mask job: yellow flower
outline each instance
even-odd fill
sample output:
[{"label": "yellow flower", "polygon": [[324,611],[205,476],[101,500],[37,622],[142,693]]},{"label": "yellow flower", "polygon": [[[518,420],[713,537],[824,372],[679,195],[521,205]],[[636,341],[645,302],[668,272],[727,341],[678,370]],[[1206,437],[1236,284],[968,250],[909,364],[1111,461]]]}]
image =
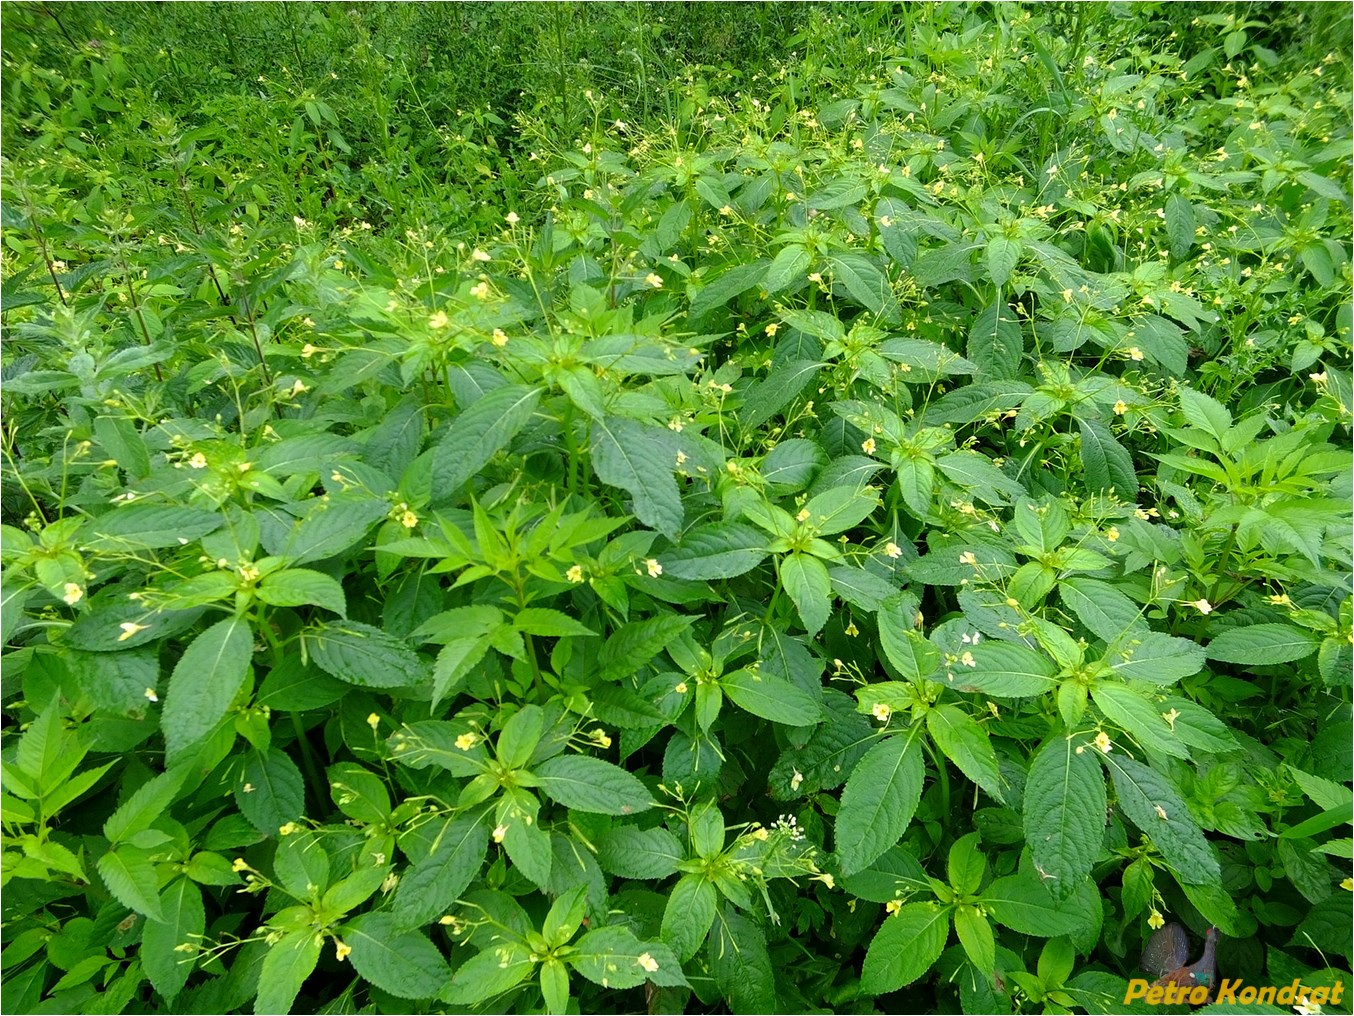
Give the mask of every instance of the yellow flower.
[{"label": "yellow flower", "polygon": [[796,516],[796,521],[801,522],[801,523],[807,521],[811,516],[811,514],[807,508],[800,511]]},{"label": "yellow flower", "polygon": [[845,634],[850,637],[855,637],[859,635],[859,631],[852,620],[844,630]]},{"label": "yellow flower", "polygon": [[971,551],[965,551],[960,555],[959,560],[960,564],[965,564],[976,567],[978,563],[975,554]]},{"label": "yellow flower", "polygon": [[1340,882],[1340,887],[1346,891],[1354,892],[1354,878],[1347,877]]},{"label": "yellow flower", "polygon": [[655,273],[650,273],[644,278],[646,283],[656,289],[661,289],[663,286],[663,279]]},{"label": "yellow flower", "polygon": [[901,900],[893,899],[885,903],[886,912],[889,916],[896,915],[901,909],[903,904]]},{"label": "yellow flower", "polygon": [[380,716],[374,712],[369,714],[366,720],[367,724],[374,730],[380,725]]},{"label": "yellow flower", "polygon": [[1169,712],[1161,714],[1163,718],[1168,724],[1173,732],[1175,722],[1181,715],[1178,710],[1173,707]]},{"label": "yellow flower", "polygon": [[63,588],[63,601],[69,605],[73,605],[83,598],[84,590],[79,584],[71,582],[66,582]]},{"label": "yellow flower", "polygon": [[232,870],[237,873],[249,870],[249,866],[243,858],[235,858],[232,864]]},{"label": "yellow flower", "polygon": [[302,358],[309,358],[319,351],[318,348],[310,343],[305,343],[302,348],[301,353]]},{"label": "yellow flower", "polygon": [[1124,415],[1128,410],[1127,404],[1121,400],[1117,400],[1113,407],[1113,410],[1116,415]]},{"label": "yellow flower", "polygon": [[1148,919],[1149,928],[1157,930],[1164,926],[1165,922],[1163,916],[1154,906],[1150,912]]},{"label": "yellow flower", "polygon": [[1134,346],[1129,348],[1127,352],[1130,358],[1135,361],[1141,361],[1144,359],[1144,355],[1139,347]]},{"label": "yellow flower", "polygon": [[473,733],[466,732],[460,735],[455,739],[455,745],[459,750],[468,751],[478,743],[478,737]]},{"label": "yellow flower", "polygon": [[1104,754],[1109,754],[1112,749],[1112,742],[1109,736],[1104,731],[1100,731],[1095,738],[1095,746]]},{"label": "yellow flower", "polygon": [[636,963],[644,970],[649,973],[655,973],[659,968],[659,964],[647,951],[636,958]]},{"label": "yellow flower", "polygon": [[687,693],[689,689],[687,683],[683,681],[677,684],[673,689],[675,693],[683,695]]},{"label": "yellow flower", "polygon": [[829,873],[824,872],[811,877],[811,880],[821,881],[829,890],[835,888],[835,881],[833,876]]},{"label": "yellow flower", "polygon": [[122,632],[119,636],[117,640],[121,642],[131,638],[141,631],[145,630],[150,626],[137,624],[133,622],[123,622],[118,625]]},{"label": "yellow flower", "polygon": [[446,328],[449,324],[449,319],[447,314],[443,311],[439,310],[431,316],[428,321],[429,327],[435,330],[440,330]]},{"label": "yellow flower", "polygon": [[281,826],[280,826],[278,831],[279,835],[284,837],[296,833],[301,828],[294,822],[288,822]]},{"label": "yellow flower", "polygon": [[581,583],[584,578],[582,567],[576,564],[567,570],[566,575],[567,580],[572,583]]},{"label": "yellow flower", "polygon": [[143,693],[146,699],[152,703],[158,703],[158,695],[155,689],[151,687],[145,688]]},{"label": "yellow flower", "polygon": [[502,843],[507,831],[507,826],[503,824],[499,824],[492,832],[492,839],[497,845]]},{"label": "yellow flower", "polygon": [[472,260],[479,262],[487,262],[491,260],[491,256],[483,250],[475,249],[471,255]]},{"label": "yellow flower", "polygon": [[401,524],[406,528],[411,529],[416,527],[420,521],[418,517],[412,510],[405,510],[400,517]]},{"label": "yellow flower", "polygon": [[351,947],[335,937],[336,957],[338,961],[345,961],[351,952]]},{"label": "yellow flower", "polygon": [[972,668],[976,667],[976,661],[971,652],[966,650],[960,657],[959,662],[964,666]]},{"label": "yellow flower", "polygon": [[1114,542],[1118,540],[1120,536],[1119,530],[1115,527],[1111,526],[1106,532],[1106,537],[1110,542]]},{"label": "yellow flower", "polygon": [[903,550],[895,543],[891,541],[886,544],[884,551],[885,555],[890,558],[895,559],[901,556]]},{"label": "yellow flower", "polygon": [[588,735],[595,744],[604,749],[608,748],[612,745],[612,740],[608,734],[601,728],[594,728]]},{"label": "yellow flower", "polygon": [[770,337],[774,337],[778,332],[780,325],[778,322],[772,322],[765,327],[765,334]]},{"label": "yellow flower", "polygon": [[508,344],[508,336],[499,328],[495,328],[492,333],[491,340],[492,344],[496,347],[501,348]]},{"label": "yellow flower", "polygon": [[482,281],[471,288],[470,292],[473,297],[480,300],[488,300],[490,293],[488,283]]},{"label": "yellow flower", "polygon": [[663,569],[660,563],[655,559],[647,559],[645,563],[648,573],[650,577],[658,577],[662,575]]},{"label": "yellow flower", "polygon": [[1200,599],[1189,603],[1203,614],[1206,615],[1212,612],[1214,608],[1207,599]]},{"label": "yellow flower", "polygon": [[874,705],[871,711],[875,719],[883,723],[887,723],[891,715],[892,709],[886,704],[881,702]]},{"label": "yellow flower", "polygon": [[510,225],[515,225],[520,221],[520,217],[514,211],[510,211],[505,218],[505,221]]},{"label": "yellow flower", "polygon": [[192,469],[204,469],[207,465],[207,459],[203,453],[197,452],[189,459],[188,464]]},{"label": "yellow flower", "polygon": [[868,455],[874,454],[876,447],[876,443],[872,437],[866,439],[861,446],[863,451]]}]

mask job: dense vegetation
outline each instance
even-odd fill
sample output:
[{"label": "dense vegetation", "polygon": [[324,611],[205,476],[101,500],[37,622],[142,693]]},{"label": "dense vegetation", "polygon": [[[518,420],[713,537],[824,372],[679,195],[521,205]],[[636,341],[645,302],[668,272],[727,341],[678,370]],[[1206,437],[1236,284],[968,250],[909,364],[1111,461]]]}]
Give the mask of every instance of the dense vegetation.
[{"label": "dense vegetation", "polygon": [[1254,984],[1349,985],[1351,956],[1351,80],[1348,5],[21,4],[3,7],[3,1004],[5,1012],[1119,1012],[1146,938],[1165,921],[1221,930],[1218,971]]}]

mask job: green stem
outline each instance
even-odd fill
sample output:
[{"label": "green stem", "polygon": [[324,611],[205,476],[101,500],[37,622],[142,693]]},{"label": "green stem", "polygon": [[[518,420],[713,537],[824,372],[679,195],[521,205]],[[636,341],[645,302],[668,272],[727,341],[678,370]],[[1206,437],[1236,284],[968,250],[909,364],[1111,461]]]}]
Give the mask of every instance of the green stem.
[{"label": "green stem", "polygon": [[926,748],[937,771],[938,779],[937,781],[941,797],[941,818],[942,824],[948,833],[951,827],[951,793],[949,776],[945,758],[938,753],[933,745],[928,742]]},{"label": "green stem", "polygon": [[[303,765],[309,778],[313,802],[318,803],[323,800],[321,789],[328,784],[321,778],[319,765],[313,747],[309,741],[298,712],[292,711],[290,714],[297,741],[301,748]],[[268,621],[262,608],[255,614],[255,627],[263,636],[270,649],[274,668],[280,666],[285,659],[283,647],[277,639]]]}]

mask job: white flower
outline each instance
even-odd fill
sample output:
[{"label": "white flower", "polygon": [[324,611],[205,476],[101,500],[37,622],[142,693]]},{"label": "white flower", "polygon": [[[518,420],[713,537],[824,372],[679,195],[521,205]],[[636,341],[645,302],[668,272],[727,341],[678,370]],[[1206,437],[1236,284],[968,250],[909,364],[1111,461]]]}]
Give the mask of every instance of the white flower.
[{"label": "white flower", "polygon": [[1205,615],[1210,614],[1214,609],[1207,599],[1201,599],[1193,601],[1189,604],[1197,609],[1201,613]]},{"label": "white flower", "polygon": [[78,583],[68,582],[64,584],[62,600],[69,605],[73,605],[83,598],[84,590]]},{"label": "white flower", "polygon": [[520,217],[514,211],[510,211],[505,218],[505,221],[510,225],[515,225],[520,221]]},{"label": "white flower", "polygon": [[659,968],[659,964],[647,951],[636,958],[636,963],[644,970],[649,973],[655,973]]},{"label": "white flower", "polygon": [[663,569],[660,563],[655,559],[647,559],[645,563],[648,573],[650,577],[658,577],[662,575]]},{"label": "white flower", "polygon": [[656,289],[661,289],[663,286],[663,279],[655,273],[650,273],[644,278],[646,283]]},{"label": "white flower", "polygon": [[891,715],[891,707],[884,703],[880,702],[875,704],[872,708],[871,712],[875,719],[883,723],[887,723]]},{"label": "white flower", "polygon": [[903,550],[895,543],[891,541],[885,545],[884,552],[887,557],[895,559],[901,556]]}]

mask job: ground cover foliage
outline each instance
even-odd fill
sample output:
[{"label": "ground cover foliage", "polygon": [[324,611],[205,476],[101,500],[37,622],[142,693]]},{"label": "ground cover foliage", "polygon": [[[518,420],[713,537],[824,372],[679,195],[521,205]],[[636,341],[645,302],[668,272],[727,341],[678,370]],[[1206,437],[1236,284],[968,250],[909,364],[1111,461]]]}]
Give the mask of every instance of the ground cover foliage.
[{"label": "ground cover foliage", "polygon": [[1145,938],[1164,920],[1220,929],[1219,972],[1256,983],[1348,984],[1351,958],[1350,65],[1343,5],[252,5],[6,5],[3,44],[3,993],[6,1012],[1119,1012]]}]

